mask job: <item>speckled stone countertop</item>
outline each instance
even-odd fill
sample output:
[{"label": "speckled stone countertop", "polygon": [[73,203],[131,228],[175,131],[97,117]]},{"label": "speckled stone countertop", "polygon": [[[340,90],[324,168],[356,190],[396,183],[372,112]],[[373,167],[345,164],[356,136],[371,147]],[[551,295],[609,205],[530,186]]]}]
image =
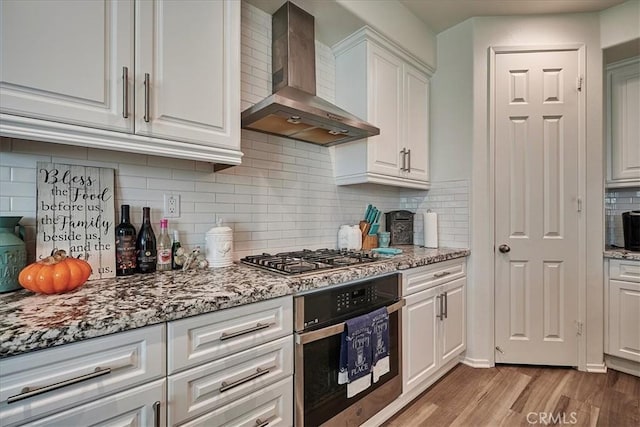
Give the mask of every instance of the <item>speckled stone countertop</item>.
[{"label": "speckled stone countertop", "polygon": [[604,252],[603,251],[604,258],[619,259],[631,260],[640,261],[640,252],[634,251],[630,251],[620,248],[606,248]]},{"label": "speckled stone countertop", "polygon": [[91,281],[75,291],[60,295],[39,295],[23,290],[0,295],[0,359],[14,355],[182,318],[338,284],[467,256],[468,249],[426,249],[413,246],[400,246],[402,254],[365,265],[295,277],[286,277],[241,264],[215,269],[166,272]]}]

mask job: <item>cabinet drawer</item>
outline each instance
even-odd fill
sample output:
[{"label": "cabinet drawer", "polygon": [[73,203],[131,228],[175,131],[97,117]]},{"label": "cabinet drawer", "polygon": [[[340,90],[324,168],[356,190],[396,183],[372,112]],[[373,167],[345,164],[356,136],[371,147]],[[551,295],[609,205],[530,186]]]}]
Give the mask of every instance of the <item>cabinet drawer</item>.
[{"label": "cabinet drawer", "polygon": [[[0,419],[8,425],[22,420],[51,413],[146,382],[163,377],[165,373],[165,356],[164,325],[157,325],[28,354],[13,357],[0,361]],[[24,388],[40,389],[51,385],[50,391],[45,391],[24,399],[13,401],[16,396],[24,397]]]},{"label": "cabinet drawer", "polygon": [[622,260],[609,259],[609,278],[611,279],[629,281],[636,282],[640,282],[640,261]]},{"label": "cabinet drawer", "polygon": [[466,272],[466,258],[460,258],[422,267],[411,269],[403,273],[403,297],[461,277],[465,276]]},{"label": "cabinet drawer", "polygon": [[256,427],[268,423],[268,427],[288,427],[293,425],[293,380],[290,376],[285,379],[244,397],[182,425],[190,427],[198,426],[205,427],[217,427],[221,426],[230,427]]},{"label": "cabinet drawer", "polygon": [[[165,425],[165,380],[162,379],[97,400],[31,421],[8,425],[1,424],[5,427],[22,425],[37,426],[59,426],[63,427],[76,426],[90,426],[100,425],[137,427],[158,426]],[[157,414],[154,405],[159,405],[160,409]]]},{"label": "cabinet drawer", "polygon": [[168,370],[170,374],[241,351],[293,333],[293,308],[292,297],[284,297],[224,310],[168,323]]},{"label": "cabinet drawer", "polygon": [[178,424],[187,420],[191,420],[207,412],[235,401],[248,394],[261,390],[267,385],[292,375],[293,371],[293,337],[288,336],[188,370],[168,377],[168,398],[169,402],[168,419],[170,425]]}]

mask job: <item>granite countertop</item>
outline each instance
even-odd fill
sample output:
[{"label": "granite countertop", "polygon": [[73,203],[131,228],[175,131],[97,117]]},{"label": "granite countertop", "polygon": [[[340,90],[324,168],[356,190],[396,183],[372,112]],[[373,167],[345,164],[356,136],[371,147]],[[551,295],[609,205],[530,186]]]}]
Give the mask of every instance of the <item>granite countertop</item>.
[{"label": "granite countertop", "polygon": [[292,294],[304,292],[323,287],[468,256],[470,250],[452,248],[426,249],[415,246],[400,246],[402,254],[369,264],[296,277],[286,277],[241,264],[215,269],[163,272],[91,281],[72,292],[59,295],[39,295],[23,290],[0,295],[0,358],[155,324]]},{"label": "granite countertop", "polygon": [[603,253],[604,258],[619,259],[632,260],[636,261],[640,261],[640,252],[636,251],[630,251],[620,248],[607,247]]}]

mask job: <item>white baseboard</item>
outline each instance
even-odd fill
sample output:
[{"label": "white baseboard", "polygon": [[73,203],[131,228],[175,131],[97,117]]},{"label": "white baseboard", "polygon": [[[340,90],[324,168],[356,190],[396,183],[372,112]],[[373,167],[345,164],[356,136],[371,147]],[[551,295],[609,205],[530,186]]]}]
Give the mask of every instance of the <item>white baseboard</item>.
[{"label": "white baseboard", "polygon": [[640,363],[638,362],[628,360],[605,354],[605,363],[607,367],[613,370],[620,371],[640,378]]},{"label": "white baseboard", "polygon": [[471,367],[476,368],[489,368],[494,367],[494,364],[490,361],[486,359],[475,359],[467,357],[463,357],[460,361],[464,364]]},{"label": "white baseboard", "polygon": [[593,373],[606,373],[607,371],[607,366],[603,363],[599,364],[586,364],[585,368],[586,372]]}]

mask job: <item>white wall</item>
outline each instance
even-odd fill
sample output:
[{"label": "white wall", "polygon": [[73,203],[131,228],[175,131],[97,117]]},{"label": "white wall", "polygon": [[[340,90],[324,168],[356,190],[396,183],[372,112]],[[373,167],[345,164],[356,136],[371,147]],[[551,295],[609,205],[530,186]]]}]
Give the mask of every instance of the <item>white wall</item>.
[{"label": "white wall", "polygon": [[435,34],[418,18],[397,0],[379,0],[373,1],[351,0],[334,0],[339,4],[365,23],[375,29],[402,46],[435,70],[437,64],[436,57],[437,44]]},{"label": "white wall", "polygon": [[605,10],[600,13],[600,47],[605,48],[610,47],[634,39],[640,38],[640,0],[629,0],[622,4]]},{"label": "white wall", "polygon": [[587,236],[586,247],[586,258],[580,261],[586,268],[586,360],[582,360],[582,367],[597,369],[603,364],[603,304],[602,297],[603,275],[603,204],[602,85],[602,65],[599,34],[599,18],[597,14],[570,14],[553,16],[473,18],[474,35],[473,98],[474,117],[473,124],[473,141],[472,204],[471,228],[472,232],[470,276],[473,284],[469,289],[469,311],[468,336],[472,338],[467,354],[470,359],[494,362],[493,329],[493,285],[493,243],[492,227],[487,227],[487,221],[491,218],[492,206],[486,195],[490,194],[489,179],[493,172],[489,169],[488,112],[488,48],[492,46],[553,45],[583,43],[586,47],[586,151],[586,183],[585,208]]},{"label": "white wall", "polygon": [[438,34],[437,39],[438,46],[437,57],[438,68],[431,81],[430,120],[431,129],[430,142],[430,172],[432,181],[471,179],[472,159],[470,146],[473,138],[473,25],[470,19]]}]

